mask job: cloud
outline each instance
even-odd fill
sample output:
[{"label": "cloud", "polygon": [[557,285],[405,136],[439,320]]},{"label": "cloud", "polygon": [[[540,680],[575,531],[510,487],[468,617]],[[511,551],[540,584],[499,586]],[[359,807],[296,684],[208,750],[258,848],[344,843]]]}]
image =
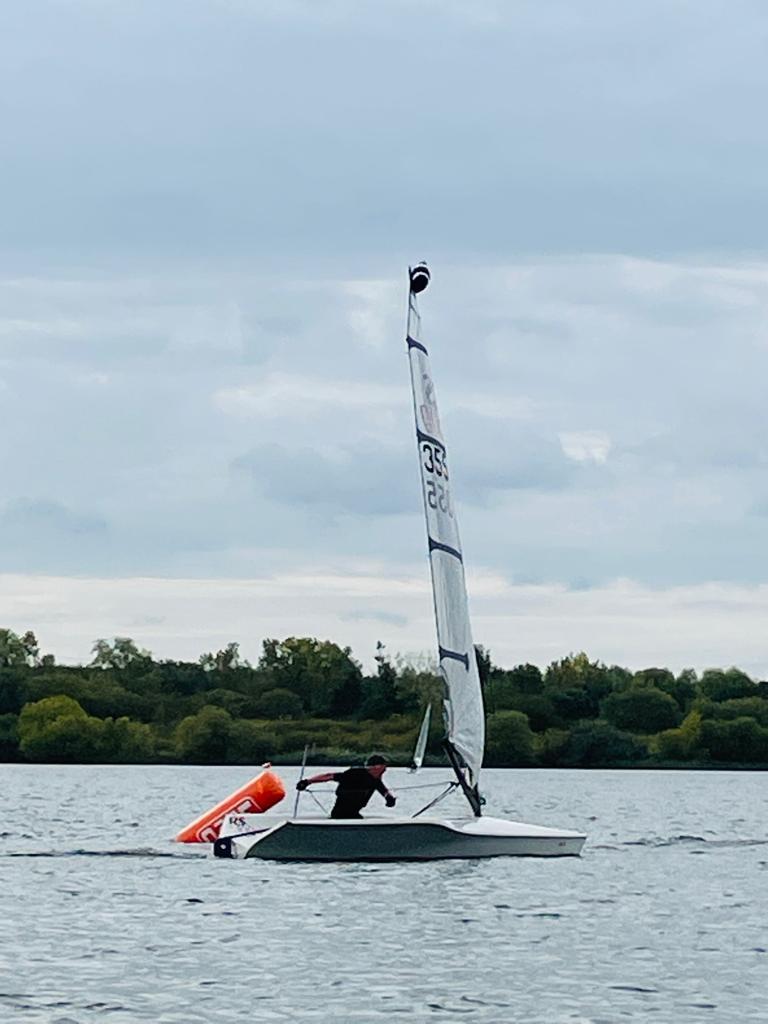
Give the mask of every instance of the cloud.
[{"label": "cloud", "polygon": [[[641,9],[591,0],[588,18],[571,3],[509,4],[502,0],[382,5],[237,0],[113,6],[104,18],[90,0],[30,0],[5,12],[0,53],[5,188],[0,196],[0,387],[2,391],[0,534],[4,568],[47,573],[209,579],[295,571],[321,554],[332,569],[351,557],[423,566],[424,540],[403,335],[407,265],[427,257],[434,275],[421,305],[445,430],[467,564],[482,572],[590,593],[620,576],[658,587],[761,583],[764,578],[768,364],[767,146],[758,132],[768,78],[763,43],[768,15],[758,0],[740,0],[737,8],[652,1]],[[347,623],[372,637],[371,619]]]},{"label": "cloud", "polygon": [[373,623],[380,623],[390,627],[405,627],[408,622],[407,616],[397,612],[376,608],[358,609],[340,615],[341,620],[345,622],[362,622],[369,621]]},{"label": "cloud", "polygon": [[392,515],[412,512],[417,498],[415,471],[407,482],[402,471],[405,460],[381,444],[369,443],[322,452],[312,448],[292,449],[275,443],[254,447],[233,462],[234,471],[248,474],[256,487],[273,500],[289,505],[305,505],[316,509],[325,508],[333,512],[357,515]]},{"label": "cloud", "polygon": [[0,526],[6,541],[12,538],[16,541],[27,536],[33,540],[39,540],[42,536],[55,537],[91,535],[102,535],[108,527],[105,521],[98,517],[86,515],[73,511],[57,501],[42,499],[17,499],[7,503],[0,513]]},{"label": "cloud", "polygon": [[627,446],[623,451],[648,465],[687,474],[710,470],[737,473],[754,469],[763,470],[768,466],[768,445],[760,435],[753,432],[754,428],[763,424],[765,417],[761,408],[751,407],[748,400],[728,406],[729,402],[721,400],[720,407],[711,419],[680,415],[674,427],[650,436],[638,444]]},{"label": "cloud", "polygon": [[[757,132],[767,75],[761,43],[767,15],[758,0],[740,0],[737,17],[723,6],[648,2],[641,15],[624,5],[592,0],[585,17],[563,0],[544,5],[492,2],[388,5],[224,2],[113,6],[105,19],[89,0],[59,3],[36,0],[7,13],[2,45],[6,195],[2,249],[9,266],[45,257],[61,266],[87,258],[98,265],[168,259],[192,262],[204,252],[212,265],[256,259],[263,266],[294,266],[308,255],[314,263],[356,264],[351,278],[380,277],[383,263],[430,256],[491,262],[524,254],[619,251],[648,253],[764,249],[766,146]],[[378,343],[379,328],[364,312],[356,325]]]},{"label": "cloud", "polygon": [[[0,444],[5,507],[39,494],[67,511],[110,525],[100,534],[80,534],[78,544],[56,544],[50,523],[15,527],[14,541],[5,543],[5,567],[55,572],[245,575],[266,565],[289,568],[320,548],[328,555],[423,560],[423,532],[402,317],[399,282],[336,277],[303,278],[214,270],[152,277],[119,274],[10,278],[0,292],[0,321],[38,321],[47,347],[16,345],[10,332],[0,346],[5,428]],[[761,383],[768,371],[768,268],[752,262],[655,261],[597,256],[478,267],[436,267],[421,306],[449,449],[453,488],[468,564],[497,568],[517,580],[603,583],[622,574],[659,585],[720,579],[759,581],[764,574],[754,552],[768,542],[766,517],[761,516],[768,423]],[[362,302],[386,326],[386,344],[372,344],[349,327],[349,312]],[[57,332],[62,321],[81,325],[78,333]],[[654,314],[654,295],[665,297]]]},{"label": "cloud", "polygon": [[246,418],[253,417],[279,418],[300,416],[304,418],[325,413],[328,406],[362,412],[375,406],[398,407],[405,405],[404,389],[380,386],[364,380],[347,380],[311,378],[287,373],[270,373],[262,380],[251,386],[220,389],[213,396],[214,405],[225,413]]},{"label": "cloud", "polygon": [[567,457],[577,462],[593,462],[601,464],[606,462],[611,448],[610,438],[602,431],[577,431],[560,433],[559,437],[562,450]]},{"label": "cloud", "polygon": [[565,457],[556,439],[529,427],[487,417],[466,415],[458,417],[454,432],[458,444],[449,446],[456,492],[467,503],[486,502],[497,492],[519,491],[556,492],[573,485],[576,478],[573,467]]},{"label": "cloud", "polygon": [[[86,662],[95,638],[128,634],[157,657],[195,659],[203,652],[239,640],[244,656],[256,662],[263,637],[311,634],[350,646],[369,671],[374,668],[375,640],[382,640],[389,649],[432,653],[435,648],[432,605],[425,571],[416,576],[379,566],[337,575],[318,569],[307,575],[281,574],[241,580],[222,579],[82,578],[0,574],[0,621],[18,632],[33,628],[44,651],[53,653],[63,662]],[[543,666],[573,651],[586,650],[591,657],[635,669],[656,665],[679,669],[737,665],[759,679],[768,675],[762,628],[768,609],[768,587],[718,584],[650,589],[622,579],[598,588],[575,590],[559,585],[512,585],[500,576],[481,576],[469,580],[475,639],[490,649],[494,662],[505,667],[527,661]]]},{"label": "cloud", "polygon": [[112,548],[115,538],[107,519],[100,515],[53,499],[20,497],[9,500],[0,508],[0,557],[5,570],[45,571],[54,566],[58,569],[77,572],[94,565],[108,566],[114,563]]},{"label": "cloud", "polygon": [[343,287],[352,302],[347,317],[347,322],[354,336],[363,343],[375,349],[381,349],[389,343],[389,317],[402,300],[402,287],[390,280],[363,280],[347,282]]}]

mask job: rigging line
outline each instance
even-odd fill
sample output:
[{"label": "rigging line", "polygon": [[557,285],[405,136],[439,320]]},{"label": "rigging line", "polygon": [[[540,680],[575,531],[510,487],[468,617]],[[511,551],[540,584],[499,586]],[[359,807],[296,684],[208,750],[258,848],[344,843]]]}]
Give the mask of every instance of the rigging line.
[{"label": "rigging line", "polygon": [[[306,768],[308,754],[310,749],[310,744],[305,744],[299,780],[300,783],[303,780]],[[297,787],[294,804],[293,816],[295,819],[298,815],[299,799],[300,801],[301,791]]]},{"label": "rigging line", "polygon": [[447,784],[446,789],[421,809],[413,814],[411,818],[416,818],[434,806],[447,796],[450,792],[458,787],[460,783],[452,781]]},{"label": "rigging line", "polygon": [[328,814],[327,808],[326,808],[315,794],[315,793],[308,789],[304,792],[307,792],[312,797],[315,802],[325,814]]},{"label": "rigging line", "polygon": [[[445,780],[435,783],[425,784],[409,785],[393,787],[393,791],[398,792],[405,790],[414,790],[430,788],[436,788],[447,784]],[[450,785],[454,784],[452,779]]]}]

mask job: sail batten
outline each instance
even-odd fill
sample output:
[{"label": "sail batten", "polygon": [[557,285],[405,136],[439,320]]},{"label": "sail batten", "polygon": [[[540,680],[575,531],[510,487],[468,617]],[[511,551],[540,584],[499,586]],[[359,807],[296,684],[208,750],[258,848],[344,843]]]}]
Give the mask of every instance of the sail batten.
[{"label": "sail batten", "polygon": [[[484,715],[481,689],[469,619],[463,556],[455,511],[451,496],[448,456],[437,407],[427,348],[421,340],[421,322],[415,295],[427,285],[414,286],[415,274],[429,275],[423,264],[411,272],[407,337],[416,430],[437,632],[439,667],[445,688],[444,706],[448,744],[467,768],[469,788],[476,790],[482,762],[484,746]],[[475,812],[479,814],[479,802],[471,801]]]},{"label": "sail batten", "polygon": [[438,550],[448,554],[452,555],[460,561],[463,562],[463,554],[459,551],[445,544],[436,541],[430,537],[428,539],[428,544],[430,552],[434,550]]},{"label": "sail batten", "polygon": [[447,450],[445,444],[440,440],[417,429],[417,440],[433,444],[445,451]]}]

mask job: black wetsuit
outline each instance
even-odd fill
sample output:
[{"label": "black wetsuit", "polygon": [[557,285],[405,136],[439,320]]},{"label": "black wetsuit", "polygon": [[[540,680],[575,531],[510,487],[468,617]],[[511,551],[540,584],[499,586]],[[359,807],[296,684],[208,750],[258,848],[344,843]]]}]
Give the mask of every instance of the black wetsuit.
[{"label": "black wetsuit", "polygon": [[360,811],[367,804],[375,789],[384,796],[388,795],[388,790],[380,778],[375,778],[365,767],[353,767],[341,773],[334,774],[333,780],[339,783],[336,792],[336,801],[331,813],[332,818],[354,819],[362,817]]}]

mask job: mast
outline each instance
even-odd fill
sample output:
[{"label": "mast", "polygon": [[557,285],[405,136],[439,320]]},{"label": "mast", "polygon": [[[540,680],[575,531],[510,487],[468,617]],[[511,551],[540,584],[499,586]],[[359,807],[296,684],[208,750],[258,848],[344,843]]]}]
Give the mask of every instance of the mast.
[{"label": "mast", "polygon": [[416,297],[429,285],[430,273],[425,263],[421,263],[409,270],[409,294],[407,344],[410,365],[416,429],[438,644],[439,671],[444,684],[445,748],[463,792],[476,816],[482,814],[478,785],[484,749],[484,713],[480,682],[469,619],[463,559],[457,522],[450,491],[447,449],[442,432],[431,373],[428,351],[421,337],[421,322]]}]

